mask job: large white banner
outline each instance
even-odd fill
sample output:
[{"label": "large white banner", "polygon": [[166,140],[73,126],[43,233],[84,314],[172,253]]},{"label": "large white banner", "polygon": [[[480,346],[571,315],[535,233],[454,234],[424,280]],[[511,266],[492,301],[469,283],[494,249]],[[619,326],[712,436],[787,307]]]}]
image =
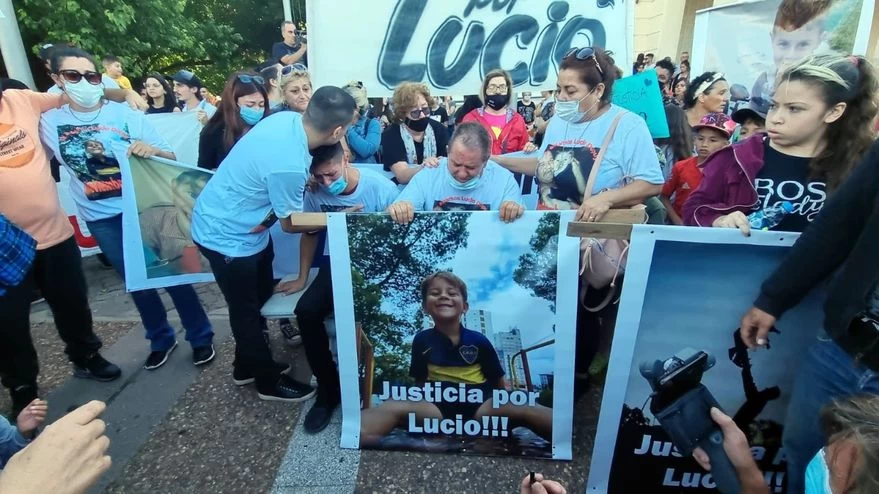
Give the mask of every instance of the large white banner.
[{"label": "large white banner", "polygon": [[362,81],[371,96],[390,96],[397,85],[406,81],[425,82],[437,94],[478,94],[484,74],[498,68],[510,71],[517,91],[555,89],[558,62],[571,47],[598,46],[613,50],[618,66],[627,67],[632,49],[632,27],[634,16],[634,0],[586,0],[576,1],[504,0],[336,0],[308,2],[309,62],[315,86],[344,84],[352,79]]}]

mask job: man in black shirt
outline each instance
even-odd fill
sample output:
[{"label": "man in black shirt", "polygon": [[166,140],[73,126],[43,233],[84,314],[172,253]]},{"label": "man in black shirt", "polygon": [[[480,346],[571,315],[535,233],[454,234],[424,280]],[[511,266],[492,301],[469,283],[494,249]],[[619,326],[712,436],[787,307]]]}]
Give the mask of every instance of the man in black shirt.
[{"label": "man in black shirt", "polygon": [[271,52],[271,59],[277,60],[284,66],[296,63],[301,63],[307,66],[307,44],[303,42],[297,37],[295,24],[291,21],[283,21],[281,28],[283,41],[274,43]]}]

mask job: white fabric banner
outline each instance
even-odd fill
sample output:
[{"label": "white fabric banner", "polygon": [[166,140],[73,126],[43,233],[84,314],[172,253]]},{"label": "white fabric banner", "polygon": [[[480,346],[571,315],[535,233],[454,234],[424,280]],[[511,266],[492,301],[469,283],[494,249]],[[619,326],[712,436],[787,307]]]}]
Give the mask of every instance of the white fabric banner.
[{"label": "white fabric banner", "polygon": [[618,66],[627,67],[633,43],[629,20],[634,16],[634,1],[596,0],[581,2],[525,0],[338,0],[307,3],[309,32],[308,50],[310,69],[315,86],[344,84],[352,79],[362,81],[371,96],[390,96],[397,85],[405,81],[425,82],[438,94],[477,94],[485,73],[498,68],[510,71],[517,91],[555,89],[558,62],[571,47],[600,46],[614,51]]},{"label": "white fabric banner", "polygon": [[154,126],[162,137],[166,140],[173,150],[176,156],[176,162],[197,166],[198,161],[200,133],[203,127],[197,120],[197,111],[160,114],[150,114],[145,117]]}]

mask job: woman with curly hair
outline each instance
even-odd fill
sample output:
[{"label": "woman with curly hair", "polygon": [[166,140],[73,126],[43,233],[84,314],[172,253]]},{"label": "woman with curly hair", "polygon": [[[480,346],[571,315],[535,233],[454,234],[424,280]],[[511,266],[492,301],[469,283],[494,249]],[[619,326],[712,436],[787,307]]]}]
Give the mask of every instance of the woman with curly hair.
[{"label": "woman with curly hair", "polygon": [[428,87],[422,83],[406,82],[399,85],[395,90],[392,102],[393,112],[398,122],[388,126],[382,134],[381,142],[383,166],[386,171],[393,172],[398,183],[407,184],[416,173],[426,166],[432,168],[438,166],[440,157],[447,157],[448,134],[445,126],[438,122],[429,118],[431,114],[430,103],[432,99]]}]

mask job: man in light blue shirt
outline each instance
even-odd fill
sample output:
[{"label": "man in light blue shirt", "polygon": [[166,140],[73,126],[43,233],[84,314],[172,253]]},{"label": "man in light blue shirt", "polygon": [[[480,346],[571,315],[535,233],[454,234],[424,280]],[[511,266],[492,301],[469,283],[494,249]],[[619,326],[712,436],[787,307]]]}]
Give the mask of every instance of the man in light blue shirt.
[{"label": "man in light blue shirt", "polygon": [[273,253],[269,229],[279,219],[283,231],[296,232],[290,215],[303,210],[303,197],[312,158],[310,152],[320,146],[337,144],[345,134],[356,106],[353,98],[339,88],[328,86],[316,90],[305,113],[281,112],[266,118],[244,135],[233,148],[198,197],[192,219],[192,236],[203,255],[207,258],[229,308],[230,323],[236,343],[233,379],[238,386],[255,382],[259,396],[263,400],[298,402],[310,398],[316,391],[307,384],[298,383],[282,372],[286,366],[275,363],[263,334],[265,321],[260,314],[261,307],[271,296],[274,288],[272,267]]},{"label": "man in light blue shirt", "polygon": [[470,122],[458,126],[449,143],[448,158],[443,158],[437,168],[424,168],[414,177],[387,211],[395,222],[407,224],[413,220],[415,211],[499,211],[502,221],[511,222],[524,213],[519,185],[511,172],[490,160],[491,140],[487,130],[478,123]]}]

